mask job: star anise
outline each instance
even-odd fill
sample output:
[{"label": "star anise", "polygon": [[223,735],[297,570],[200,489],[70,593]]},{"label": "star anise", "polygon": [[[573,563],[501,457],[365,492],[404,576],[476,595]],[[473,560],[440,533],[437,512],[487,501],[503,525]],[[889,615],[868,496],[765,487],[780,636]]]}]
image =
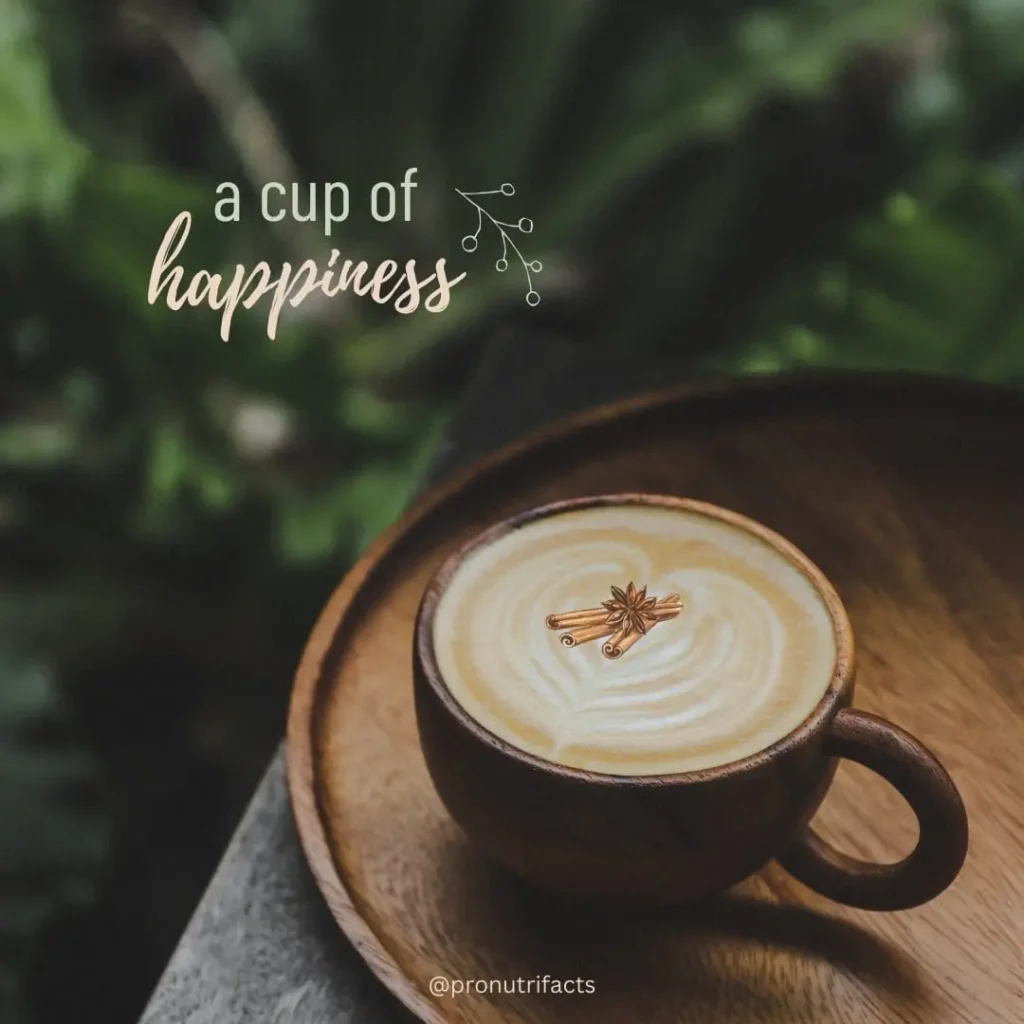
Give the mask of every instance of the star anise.
[{"label": "star anise", "polygon": [[613,625],[618,629],[645,635],[650,627],[656,624],[658,620],[653,613],[658,599],[654,597],[648,598],[646,585],[638,590],[631,580],[625,591],[615,586],[611,587],[613,598],[601,604],[609,613],[609,625]]}]

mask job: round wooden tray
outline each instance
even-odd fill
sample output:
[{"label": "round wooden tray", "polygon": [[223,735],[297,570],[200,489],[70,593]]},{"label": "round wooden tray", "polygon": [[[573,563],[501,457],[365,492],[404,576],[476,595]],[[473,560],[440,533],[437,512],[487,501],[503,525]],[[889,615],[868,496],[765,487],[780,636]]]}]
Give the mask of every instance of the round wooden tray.
[{"label": "round wooden tray", "polygon": [[[297,673],[288,726],[288,775],[295,817],[311,868],[338,923],[379,977],[420,1020],[432,1022],[570,1024],[961,1022],[1017,1022],[1024,1019],[1024,812],[1024,395],[957,382],[882,375],[735,382],[654,395],[575,418],[491,459],[419,504],[357,564],[327,604]],[[772,867],[712,905],[645,916],[574,906],[503,875],[469,849],[434,793],[418,747],[411,683],[412,622],[428,576],[454,547],[503,516],[556,499],[610,491],[646,491],[700,498],[751,515],[791,539],[826,572],[847,604],[858,641],[859,679],[856,706],[884,715],[918,735],[942,759],[962,791],[973,829],[967,865],[953,887],[930,905],[902,914],[873,914],[835,907]],[[854,855],[891,861],[911,848],[916,833],[912,815],[892,789],[862,769],[843,765],[815,824],[824,835]],[[486,991],[432,996],[434,977],[452,979]],[[593,982],[594,994],[555,994],[553,980]]]}]

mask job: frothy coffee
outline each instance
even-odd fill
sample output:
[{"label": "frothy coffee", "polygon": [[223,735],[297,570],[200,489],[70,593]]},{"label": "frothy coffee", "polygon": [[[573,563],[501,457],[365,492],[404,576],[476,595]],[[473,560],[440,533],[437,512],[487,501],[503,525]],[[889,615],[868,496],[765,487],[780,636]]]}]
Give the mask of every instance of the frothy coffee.
[{"label": "frothy coffee", "polygon": [[[814,583],[784,555],[754,533],[700,512],[656,506],[617,505],[582,508],[531,521],[471,553],[460,565],[437,605],[433,628],[434,655],[447,686],[466,712],[491,732],[524,751],[566,766],[617,775],[669,774],[719,766],[757,753],[792,731],[806,719],[826,692],[836,663],[836,637],[831,615]],[[550,614],[600,606],[613,586],[624,588],[632,581],[658,598],[678,593],[682,608],[676,617],[658,623],[619,659],[605,657],[600,641],[567,648],[545,622]]]}]

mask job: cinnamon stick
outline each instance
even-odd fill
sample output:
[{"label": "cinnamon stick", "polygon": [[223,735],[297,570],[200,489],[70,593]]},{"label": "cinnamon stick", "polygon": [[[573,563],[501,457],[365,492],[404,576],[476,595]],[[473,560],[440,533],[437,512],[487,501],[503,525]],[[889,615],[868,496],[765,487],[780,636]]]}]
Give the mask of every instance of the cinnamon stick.
[{"label": "cinnamon stick", "polygon": [[573,629],[585,626],[591,626],[606,622],[609,614],[607,610],[602,608],[597,608],[549,615],[546,620],[547,627],[552,630]]},{"label": "cinnamon stick", "polygon": [[611,635],[615,632],[615,628],[606,622],[591,625],[581,626],[566,634],[561,637],[561,643],[567,647],[572,647]]},{"label": "cinnamon stick", "polygon": [[659,599],[652,611],[649,614],[657,621],[665,621],[679,615],[682,609],[682,604],[681,599],[678,594],[672,594],[663,599]]},{"label": "cinnamon stick", "polygon": [[608,658],[614,660],[620,657],[642,638],[644,634],[637,630],[617,633],[602,647],[602,653]]},{"label": "cinnamon stick", "polygon": [[681,606],[677,607],[673,607],[660,609],[657,608],[652,611],[651,616],[656,622],[666,621],[676,617],[681,613]]}]

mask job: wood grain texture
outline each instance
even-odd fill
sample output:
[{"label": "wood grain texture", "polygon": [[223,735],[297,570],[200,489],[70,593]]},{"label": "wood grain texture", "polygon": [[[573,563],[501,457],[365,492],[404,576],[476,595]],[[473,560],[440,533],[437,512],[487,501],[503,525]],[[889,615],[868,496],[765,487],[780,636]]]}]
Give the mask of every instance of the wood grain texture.
[{"label": "wood grain texture", "polygon": [[[901,377],[847,376],[708,386],[622,404],[577,418],[489,461],[416,506],[348,575],[321,615],[297,674],[287,732],[289,783],[296,820],[312,870],[336,919],[381,979],[424,1022],[658,1024],[881,1022],[1007,1024],[1024,1019],[1024,816],[1020,808],[1024,735],[1024,398],[1015,392]],[[411,651],[414,616],[430,575],[456,547],[501,518],[552,500],[615,491],[646,491],[699,498],[748,515],[789,538],[827,574],[847,606],[859,646],[856,707],[898,723],[929,745],[959,787],[971,821],[971,848],[953,887],[928,905],[895,915],[837,908],[772,865],[719,901],[681,911],[640,914],[564,902],[506,876],[470,850],[433,790],[418,744],[412,692]],[[842,766],[813,825],[822,838],[852,858],[895,862],[915,845],[915,819],[895,792],[863,768]],[[579,977],[595,981],[595,995],[479,994],[434,998],[427,984],[436,975],[473,981]]]},{"label": "wood grain texture", "polygon": [[776,857],[788,872],[817,892],[839,902],[869,910],[901,910],[916,907],[937,897],[956,879],[966,859],[969,843],[968,821],[962,799],[948,773],[929,750],[906,731],[878,716],[847,707],[839,711],[827,725],[822,753],[827,757],[842,758],[864,765],[892,784],[913,810],[918,824],[918,840],[914,849],[898,862],[883,864],[857,859],[835,848],[811,829]]}]

